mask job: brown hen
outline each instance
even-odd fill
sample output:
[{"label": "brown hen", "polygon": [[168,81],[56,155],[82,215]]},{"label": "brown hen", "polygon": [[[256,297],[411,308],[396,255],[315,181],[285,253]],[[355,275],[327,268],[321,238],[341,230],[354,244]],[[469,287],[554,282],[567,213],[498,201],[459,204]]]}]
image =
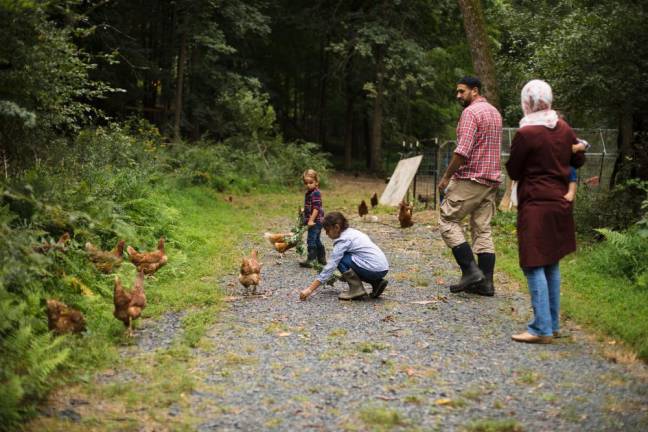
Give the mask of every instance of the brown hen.
[{"label": "brown hen", "polygon": [[138,271],[143,271],[145,275],[150,275],[156,272],[160,268],[166,264],[168,259],[165,253],[165,241],[164,237],[161,237],[158,242],[157,250],[150,252],[140,253],[130,246],[127,247],[127,251],[131,262],[136,266]]},{"label": "brown hen", "polygon": [[292,236],[292,233],[273,233],[265,232],[264,236],[273,246],[276,251],[282,254],[286,251],[297,245],[295,244],[291,244],[286,241],[286,237]]},{"label": "brown hen", "polygon": [[401,228],[405,228],[413,226],[412,216],[413,210],[413,206],[403,201],[399,205],[399,210],[398,219],[400,223]]},{"label": "brown hen", "polygon": [[258,254],[257,250],[252,250],[250,256],[243,258],[240,269],[239,282],[248,290],[250,286],[253,286],[252,294],[256,294],[256,290],[257,286],[260,282],[261,265],[258,260]]},{"label": "brown hen", "polygon": [[105,251],[101,250],[88,241],[85,245],[85,249],[90,259],[94,265],[100,272],[108,274],[113,272],[123,263],[123,253],[125,241],[120,239],[115,247],[112,251]]},{"label": "brown hen", "polygon": [[132,337],[132,322],[141,316],[141,312],[146,306],[146,298],[144,290],[144,273],[141,269],[137,275],[132,291],[129,293],[125,291],[121,283],[119,276],[115,276],[114,291],[114,315],[118,320],[122,321],[128,330],[128,335]]},{"label": "brown hen", "polygon": [[378,200],[377,193],[374,193],[371,198],[370,201],[372,208],[374,208],[378,205],[379,201]]},{"label": "brown hen", "polygon": [[85,319],[81,312],[62,303],[56,300],[51,299],[47,301],[47,307],[48,325],[49,329],[58,334],[71,333],[80,333],[86,330]]},{"label": "brown hen", "polygon": [[363,217],[369,213],[367,204],[366,203],[363,199],[358,207],[358,213],[360,217]]}]

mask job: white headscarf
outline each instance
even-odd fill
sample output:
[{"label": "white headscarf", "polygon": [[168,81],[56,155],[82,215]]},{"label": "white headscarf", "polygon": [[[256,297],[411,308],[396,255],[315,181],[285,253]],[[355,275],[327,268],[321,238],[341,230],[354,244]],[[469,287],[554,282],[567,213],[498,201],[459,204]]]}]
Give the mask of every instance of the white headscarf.
[{"label": "white headscarf", "polygon": [[558,120],[558,115],[551,107],[553,97],[551,87],[545,81],[539,80],[532,80],[527,83],[522,90],[521,95],[521,104],[525,117],[520,120],[520,128],[527,126],[538,125],[544,126],[550,128],[554,128]]}]

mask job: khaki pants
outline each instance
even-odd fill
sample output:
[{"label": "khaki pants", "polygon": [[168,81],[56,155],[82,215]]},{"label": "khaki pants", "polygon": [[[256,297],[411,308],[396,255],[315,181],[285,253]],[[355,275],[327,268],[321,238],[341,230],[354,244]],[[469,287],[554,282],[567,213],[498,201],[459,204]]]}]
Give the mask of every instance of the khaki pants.
[{"label": "khaki pants", "polygon": [[495,253],[490,224],[496,208],[495,200],[496,194],[496,189],[470,180],[451,180],[448,186],[446,195],[440,208],[440,231],[443,239],[447,246],[452,248],[466,242],[461,222],[469,214],[472,239],[472,248],[474,253]]}]

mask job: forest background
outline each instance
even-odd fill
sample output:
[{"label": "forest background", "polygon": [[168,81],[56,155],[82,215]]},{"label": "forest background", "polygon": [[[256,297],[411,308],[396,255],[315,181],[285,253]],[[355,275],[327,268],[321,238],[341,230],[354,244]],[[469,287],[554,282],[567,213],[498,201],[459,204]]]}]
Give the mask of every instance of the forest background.
[{"label": "forest background", "polygon": [[[385,175],[399,158],[400,142],[433,137],[453,138],[460,108],[453,98],[456,79],[480,69],[480,55],[491,56],[495,64],[486,91],[501,110],[506,126],[516,126],[521,116],[519,93],[526,80],[544,78],[554,87],[555,105],[574,126],[619,129],[618,154],[609,190],[580,190],[576,209],[577,225],[589,258],[583,271],[596,272],[602,294],[645,310],[648,287],[648,43],[648,11],[644,2],[625,1],[547,0],[427,1],[419,0],[351,1],[117,0],[0,0],[0,383],[5,391],[0,401],[0,424],[11,427],[34,413],[34,404],[78,364],[99,366],[107,360],[100,347],[119,343],[120,326],[110,318],[111,280],[98,276],[79,247],[89,240],[109,250],[119,237],[144,248],[176,226],[174,207],[162,198],[182,188],[203,187],[226,193],[257,193],[297,186],[305,166],[325,172],[332,168]],[[92,339],[54,338],[48,331],[42,301],[55,296],[97,317]],[[646,320],[599,328],[626,341],[644,358],[648,358]],[[73,244],[67,254],[34,252],[34,244],[72,232]],[[483,49],[474,52],[470,35],[482,35]],[[175,246],[179,250],[190,247],[191,240],[177,236]],[[509,233],[514,220],[504,216],[499,222]],[[482,21],[464,20],[469,9]],[[618,320],[618,310],[610,309],[610,322]]]}]

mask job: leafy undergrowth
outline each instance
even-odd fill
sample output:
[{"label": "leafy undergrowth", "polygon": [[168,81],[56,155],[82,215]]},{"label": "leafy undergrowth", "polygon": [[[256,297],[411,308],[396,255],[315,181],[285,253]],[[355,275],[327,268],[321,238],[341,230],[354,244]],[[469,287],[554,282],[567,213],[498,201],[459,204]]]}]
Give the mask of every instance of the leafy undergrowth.
[{"label": "leafy undergrowth", "polygon": [[[195,376],[192,366],[191,348],[201,346],[202,337],[218,315],[223,291],[221,282],[226,275],[236,273],[242,256],[250,251],[240,245],[260,245],[265,218],[274,218],[292,211],[294,202],[301,196],[296,192],[290,192],[245,196],[234,196],[231,202],[225,197],[206,187],[160,190],[155,194],[159,203],[175,214],[167,249],[169,263],[152,278],[145,281],[148,305],[143,314],[143,319],[156,319],[169,312],[187,312],[182,320],[182,331],[169,348],[132,355],[136,351],[127,345],[132,343],[123,333],[123,326],[111,317],[111,305],[106,304],[104,318],[113,331],[105,333],[99,328],[77,343],[85,346],[74,363],[84,366],[71,371],[63,384],[52,395],[48,404],[55,410],[63,408],[62,403],[71,398],[89,401],[88,408],[99,403],[105,406],[101,419],[85,414],[83,405],[77,408],[82,420],[75,423],[55,417],[40,417],[29,425],[29,430],[57,430],[64,427],[68,430],[83,430],[89,427],[104,430],[116,427],[121,430],[138,430],[142,423],[157,424],[156,418],[168,419],[166,413],[172,405],[183,406],[185,395],[193,389]],[[170,421],[165,427],[182,428],[192,424],[192,418],[181,417]],[[110,379],[105,382],[96,378],[95,373],[110,376],[126,373],[132,380]],[[122,278],[128,282],[135,275],[131,265],[125,265]]]},{"label": "leafy undergrowth", "polygon": [[[576,322],[607,336],[621,341],[635,351],[641,359],[648,362],[648,322],[645,318],[648,314],[648,291],[630,278],[616,276],[609,266],[614,265],[610,259],[607,266],[603,264],[606,260],[601,257],[610,246],[605,243],[596,243],[590,244],[581,242],[577,252],[566,257],[561,262],[561,310],[564,317],[574,319]],[[526,287],[526,281],[519,267],[515,226],[515,213],[499,213],[494,221],[498,259],[497,270],[504,271],[521,282],[521,286]]]}]

